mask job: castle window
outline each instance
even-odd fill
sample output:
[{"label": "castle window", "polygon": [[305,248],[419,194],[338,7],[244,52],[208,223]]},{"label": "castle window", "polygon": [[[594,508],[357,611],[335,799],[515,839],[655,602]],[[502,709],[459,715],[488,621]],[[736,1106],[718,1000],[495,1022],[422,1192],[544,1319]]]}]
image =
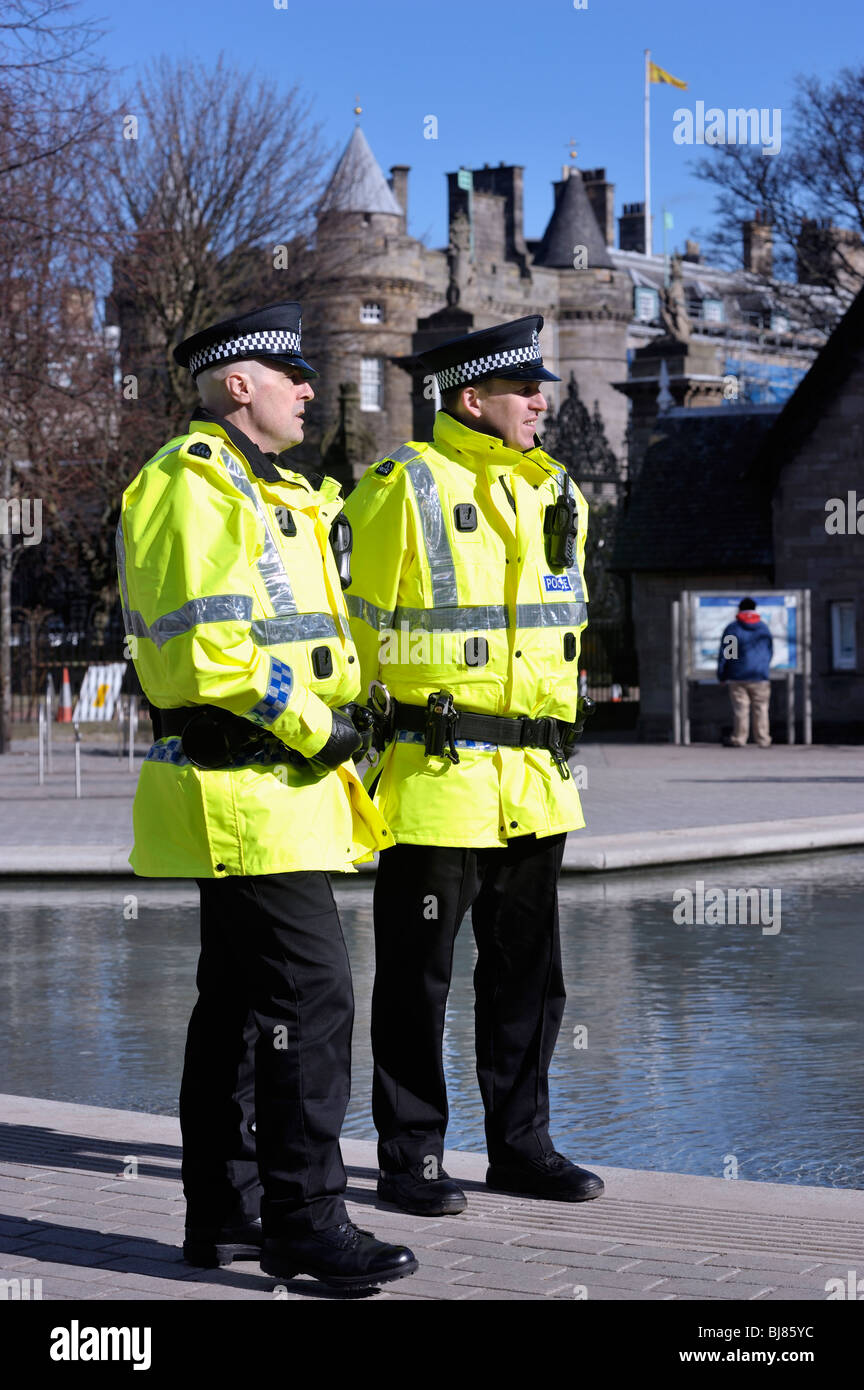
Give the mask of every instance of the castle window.
[{"label": "castle window", "polygon": [[384,362],[382,358],[374,357],[362,357],[361,362],[360,399],[361,409],[367,411],[380,411],[383,407]]},{"label": "castle window", "polygon": [[362,306],[360,312],[360,319],[361,323],[370,324],[382,323],[384,317],[382,304],[375,302],[365,302]]},{"label": "castle window", "polygon": [[636,320],[643,322],[651,322],[659,318],[659,292],[654,288],[642,286],[636,286],[634,290],[634,309]]},{"label": "castle window", "polygon": [[702,319],[707,322],[720,323],[724,322],[725,317],[724,310],[724,305],[722,299],[716,298],[705,298],[702,302]]}]

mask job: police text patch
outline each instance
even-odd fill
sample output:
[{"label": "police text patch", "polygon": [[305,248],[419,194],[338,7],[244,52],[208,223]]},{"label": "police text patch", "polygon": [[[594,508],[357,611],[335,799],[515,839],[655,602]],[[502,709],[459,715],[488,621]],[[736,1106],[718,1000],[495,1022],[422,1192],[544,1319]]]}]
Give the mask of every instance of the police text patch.
[{"label": "police text patch", "polygon": [[548,574],[543,577],[544,587],[547,592],[562,592],[571,593],[571,586],[567,574],[557,575]]},{"label": "police text patch", "polygon": [[392,471],[395,466],[394,462],[391,460],[387,460],[379,465],[375,470],[375,473],[382,476],[387,476]]}]

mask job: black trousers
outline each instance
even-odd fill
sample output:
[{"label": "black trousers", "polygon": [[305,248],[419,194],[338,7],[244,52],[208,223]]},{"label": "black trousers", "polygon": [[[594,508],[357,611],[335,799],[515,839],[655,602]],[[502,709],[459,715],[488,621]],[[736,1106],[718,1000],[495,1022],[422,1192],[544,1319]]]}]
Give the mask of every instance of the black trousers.
[{"label": "black trousers", "polygon": [[354,1006],[349,962],[329,878],[321,871],[198,880],[201,899],[201,953],[197,976],[199,995],[189,1025],[180,1098],[183,1151],[182,1176],[187,1205],[187,1225],[224,1227],[261,1216],[265,1235],[291,1234],[339,1224],[347,1219],[343,1196],[347,1180],[338,1143],[350,1092],[350,1049]]},{"label": "black trousers", "polygon": [[397,844],[380,856],[374,896],[376,972],[372,1006],[373,1116],[379,1136],[379,1164],[387,1173],[421,1165],[428,1173],[428,1159],[442,1160],[448,1111],[442,1056],[443,1032],[455,937],[470,905],[477,952],[474,980],[477,1073],[484,1107],[488,1156],[494,1164],[523,1160],[554,1150],[549,1135],[548,1071],[563,1014],[565,996],[560,949],[557,889],[566,835],[539,838],[532,835],[512,839],[506,847],[479,850]]}]

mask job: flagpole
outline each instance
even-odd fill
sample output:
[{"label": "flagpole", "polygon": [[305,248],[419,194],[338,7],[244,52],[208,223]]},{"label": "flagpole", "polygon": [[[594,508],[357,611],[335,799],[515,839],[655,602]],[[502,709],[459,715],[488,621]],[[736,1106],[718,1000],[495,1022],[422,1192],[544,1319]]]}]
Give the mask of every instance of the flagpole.
[{"label": "flagpole", "polygon": [[649,79],[650,59],[650,50],[646,49],[644,53],[645,58],[644,81],[644,235],[645,253],[650,256],[652,252],[650,190],[650,83]]}]

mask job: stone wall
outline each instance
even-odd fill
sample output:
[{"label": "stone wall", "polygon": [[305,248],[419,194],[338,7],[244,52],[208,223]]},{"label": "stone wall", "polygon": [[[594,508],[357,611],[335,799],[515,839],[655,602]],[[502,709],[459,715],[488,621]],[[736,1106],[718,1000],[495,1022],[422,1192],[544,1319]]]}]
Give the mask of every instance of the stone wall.
[{"label": "stone wall", "polygon": [[[795,454],[783,463],[774,496],[773,521],[776,587],[810,587],[814,647],[812,654],[814,720],[829,736],[861,740],[864,735],[864,535],[854,530],[855,519],[845,518],[850,534],[826,533],[826,502],[833,497],[848,502],[849,491],[864,501],[864,354],[861,350],[841,392],[828,404],[815,429],[803,439]],[[857,671],[851,672],[832,670],[831,603],[839,601],[857,603]]]}]

